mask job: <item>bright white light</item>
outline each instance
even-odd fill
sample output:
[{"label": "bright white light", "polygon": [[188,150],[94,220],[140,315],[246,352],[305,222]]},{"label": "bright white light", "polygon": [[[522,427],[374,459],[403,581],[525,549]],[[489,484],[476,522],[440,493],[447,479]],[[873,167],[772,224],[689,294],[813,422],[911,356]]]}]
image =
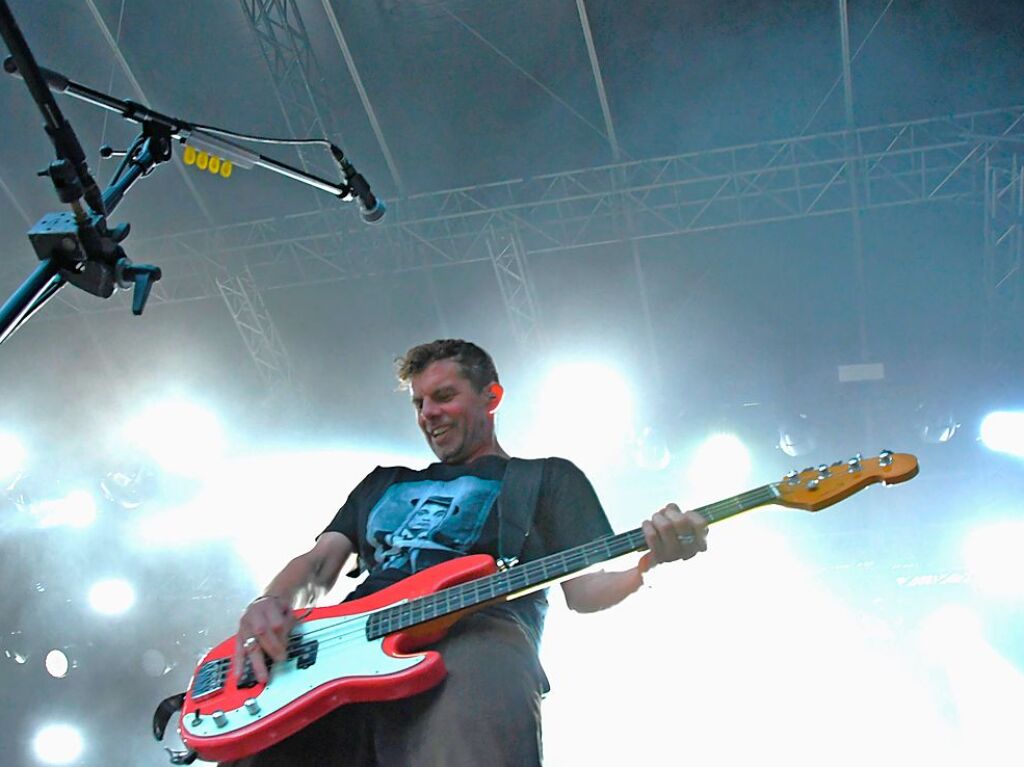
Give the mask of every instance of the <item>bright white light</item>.
[{"label": "bright white light", "polygon": [[26,452],[21,442],[14,435],[7,433],[0,433],[0,483],[6,483],[15,477],[24,467],[26,456]]},{"label": "bright white light", "polygon": [[46,655],[45,662],[45,668],[50,675],[56,678],[62,678],[66,676],[70,667],[69,661],[65,653],[58,649],[53,649]]},{"label": "bright white light", "polygon": [[135,447],[149,454],[158,465],[167,472],[189,477],[196,477],[206,472],[223,456],[225,449],[225,436],[219,420],[212,412],[193,402],[176,399],[150,406],[127,424],[124,431],[125,438]]},{"label": "bright white light", "polygon": [[740,439],[732,434],[720,433],[711,435],[696,450],[687,468],[687,476],[695,491],[701,496],[710,495],[719,498],[747,489],[751,471],[751,460],[748,450]]},{"label": "bright white light", "polygon": [[1024,548],[1024,521],[1006,521],[975,529],[967,538],[964,551],[966,563],[973,583],[987,596],[998,598],[1015,598],[1024,597],[1024,557],[1020,556]]},{"label": "bright white light", "polygon": [[1024,412],[998,411],[987,415],[981,424],[980,433],[982,442],[991,450],[1024,457]]},{"label": "bright white light", "polygon": [[123,614],[133,606],[135,601],[135,592],[131,585],[122,579],[107,579],[95,583],[91,588],[88,595],[89,602],[93,609],[102,614],[111,616]]},{"label": "bright white light", "polygon": [[548,454],[563,454],[582,463],[592,463],[612,459],[621,454],[633,431],[633,396],[629,385],[617,371],[601,363],[568,363],[555,367],[543,381],[537,399],[537,419],[529,441]]},{"label": "bright white light", "polygon": [[84,745],[81,734],[77,729],[67,725],[58,724],[46,726],[37,733],[33,741],[33,749],[37,758],[46,765],[63,765],[70,764],[77,760],[83,751]]},{"label": "bright white light", "polygon": [[44,500],[32,505],[32,512],[37,518],[41,527],[46,528],[64,526],[83,528],[95,521],[97,511],[94,497],[89,492],[82,490],[77,490],[69,493],[64,498]]},{"label": "bright white light", "polygon": [[966,606],[953,604],[938,609],[922,621],[919,633],[919,641],[926,652],[935,659],[942,659],[959,656],[962,649],[979,641],[982,635],[982,624],[977,615]]},{"label": "bright white light", "polygon": [[671,461],[672,455],[665,441],[657,429],[651,426],[645,426],[639,432],[633,442],[633,450],[634,460],[639,468],[650,471],[660,471],[666,468]]},{"label": "bright white light", "polygon": [[[287,562],[294,553],[308,549],[313,539],[329,522],[352,488],[377,465],[423,466],[429,460],[425,454],[418,457],[373,449],[365,445],[357,449],[308,450],[232,456],[224,460],[216,473],[205,480],[195,497],[183,505],[142,515],[135,520],[132,541],[147,549],[194,548],[230,541],[251,572],[254,588],[262,588]],[[288,526],[253,525],[253,520],[277,518],[283,509],[288,509]],[[341,578],[336,589],[343,590],[351,579]]]}]

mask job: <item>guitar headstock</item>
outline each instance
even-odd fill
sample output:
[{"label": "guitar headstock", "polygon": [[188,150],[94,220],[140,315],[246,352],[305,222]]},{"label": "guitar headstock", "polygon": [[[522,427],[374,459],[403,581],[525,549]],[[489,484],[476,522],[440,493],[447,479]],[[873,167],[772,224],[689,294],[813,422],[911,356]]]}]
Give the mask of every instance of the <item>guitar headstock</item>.
[{"label": "guitar headstock", "polygon": [[837,461],[833,464],[807,468],[800,472],[791,472],[771,486],[780,493],[775,503],[789,507],[815,511],[825,508],[846,498],[867,486],[879,482],[889,485],[906,481],[917,475],[919,468],[916,456],[884,450],[876,457],[864,459],[858,454],[847,461]]}]

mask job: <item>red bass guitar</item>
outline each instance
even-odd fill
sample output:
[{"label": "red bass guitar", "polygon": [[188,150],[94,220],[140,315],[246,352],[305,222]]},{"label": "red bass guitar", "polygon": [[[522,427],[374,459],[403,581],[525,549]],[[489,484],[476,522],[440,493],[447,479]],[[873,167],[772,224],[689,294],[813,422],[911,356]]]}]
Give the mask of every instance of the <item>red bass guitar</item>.
[{"label": "red bass guitar", "polygon": [[[422,692],[438,684],[447,672],[438,652],[420,649],[440,639],[458,618],[489,603],[512,599],[546,585],[567,579],[598,563],[647,548],[642,530],[638,528],[500,571],[488,555],[470,555],[429,568],[366,598],[302,613],[291,633],[286,661],[272,665],[267,685],[257,682],[248,660],[239,679],[232,668],[235,639],[232,635],[208,652],[197,666],[182,705],[178,730],[184,743],[206,761],[224,761],[242,758],[275,744],[335,708],[346,703],[393,700]],[[851,460],[790,473],[781,480],[695,510],[712,523],[770,503],[817,512],[874,483],[896,484],[916,476],[919,464],[913,455],[884,452],[876,458]]]}]

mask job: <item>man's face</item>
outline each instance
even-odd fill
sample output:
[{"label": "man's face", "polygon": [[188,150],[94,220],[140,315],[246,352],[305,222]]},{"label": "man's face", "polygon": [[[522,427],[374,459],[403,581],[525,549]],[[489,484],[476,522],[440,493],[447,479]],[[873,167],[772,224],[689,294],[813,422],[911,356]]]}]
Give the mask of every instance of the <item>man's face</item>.
[{"label": "man's face", "polygon": [[493,416],[491,412],[493,398],[487,388],[480,392],[462,374],[460,365],[452,360],[438,360],[410,379],[412,400],[417,412],[418,424],[434,454],[443,462],[455,464],[468,462],[490,451],[493,444]]}]

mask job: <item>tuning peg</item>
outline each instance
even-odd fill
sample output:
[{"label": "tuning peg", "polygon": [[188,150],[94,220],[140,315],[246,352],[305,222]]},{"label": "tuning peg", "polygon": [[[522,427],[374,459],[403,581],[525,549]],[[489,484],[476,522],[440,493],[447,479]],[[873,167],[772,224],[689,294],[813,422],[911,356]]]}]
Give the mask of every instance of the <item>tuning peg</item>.
[{"label": "tuning peg", "polygon": [[893,465],[894,456],[893,452],[889,450],[882,450],[879,455],[879,467],[887,467]]},{"label": "tuning peg", "polygon": [[796,470],[792,470],[785,475],[784,476],[785,481],[786,479],[788,485],[794,486],[799,484],[799,474]]},{"label": "tuning peg", "polygon": [[848,468],[848,473],[859,473],[862,469],[861,462],[862,456],[859,452],[847,462]]},{"label": "tuning peg", "polygon": [[808,490],[812,491],[817,489],[819,485],[819,479],[813,479],[808,482],[807,487]]}]

